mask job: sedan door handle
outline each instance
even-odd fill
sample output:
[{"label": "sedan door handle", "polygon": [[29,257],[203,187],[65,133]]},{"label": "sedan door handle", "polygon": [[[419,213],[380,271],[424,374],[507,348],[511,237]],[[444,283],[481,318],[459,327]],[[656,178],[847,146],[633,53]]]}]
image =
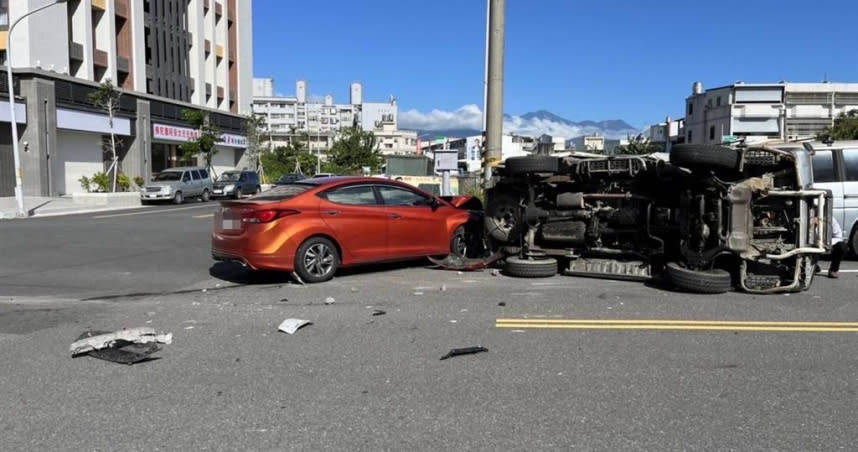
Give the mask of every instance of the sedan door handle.
[{"label": "sedan door handle", "polygon": [[389,218],[394,219],[400,219],[401,217],[401,215],[394,213],[390,213],[389,216]]},{"label": "sedan door handle", "polygon": [[323,211],[324,214],[331,216],[335,216],[339,214],[339,211],[335,210],[326,210],[328,211]]}]

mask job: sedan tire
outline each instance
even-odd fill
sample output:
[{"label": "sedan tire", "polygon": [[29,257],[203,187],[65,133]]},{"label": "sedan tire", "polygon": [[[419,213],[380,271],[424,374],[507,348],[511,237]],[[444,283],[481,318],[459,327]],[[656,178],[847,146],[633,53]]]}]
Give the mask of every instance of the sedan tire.
[{"label": "sedan tire", "polygon": [[316,283],[331,280],[338,269],[340,261],[340,257],[336,247],[331,241],[323,237],[312,237],[301,244],[295,257],[294,267],[295,271],[302,280],[309,283]]},{"label": "sedan tire", "polygon": [[178,205],[183,203],[184,199],[182,193],[183,192],[176,192],[174,196],[172,201],[173,203]]}]

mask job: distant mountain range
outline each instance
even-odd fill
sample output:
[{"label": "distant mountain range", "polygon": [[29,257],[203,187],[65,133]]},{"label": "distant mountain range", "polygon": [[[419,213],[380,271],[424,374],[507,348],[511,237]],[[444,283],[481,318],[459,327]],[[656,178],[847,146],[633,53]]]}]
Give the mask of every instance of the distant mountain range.
[{"label": "distant mountain range", "polygon": [[[630,135],[637,135],[641,131],[623,120],[615,119],[598,121],[586,120],[577,122],[562,117],[545,110],[540,110],[519,115],[504,115],[504,133],[537,137],[544,134],[563,137],[568,140],[585,135],[602,135],[609,139],[616,139],[625,138]],[[466,127],[473,123],[473,116],[469,116],[459,128],[455,126],[455,114],[450,114],[443,123],[438,125],[449,126],[440,128],[417,128],[420,137],[466,137],[480,134],[480,130]],[[403,121],[402,128],[408,128],[408,121]]]}]

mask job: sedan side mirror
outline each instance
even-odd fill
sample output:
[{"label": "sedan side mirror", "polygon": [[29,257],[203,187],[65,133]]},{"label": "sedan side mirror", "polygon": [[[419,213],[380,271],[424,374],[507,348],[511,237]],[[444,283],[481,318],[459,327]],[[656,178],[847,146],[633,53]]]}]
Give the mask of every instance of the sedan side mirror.
[{"label": "sedan side mirror", "polygon": [[430,197],[429,206],[433,209],[431,210],[436,210],[440,205],[440,203],[437,197],[432,197],[431,199]]}]

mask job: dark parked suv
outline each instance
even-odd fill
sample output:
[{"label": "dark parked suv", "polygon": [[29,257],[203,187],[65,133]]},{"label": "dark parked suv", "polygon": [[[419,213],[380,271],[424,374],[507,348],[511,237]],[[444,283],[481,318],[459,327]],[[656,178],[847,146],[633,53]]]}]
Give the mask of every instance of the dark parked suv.
[{"label": "dark parked suv", "polygon": [[256,172],[249,170],[242,170],[240,171],[229,171],[225,172],[219,177],[217,182],[214,184],[212,196],[217,197],[232,197],[236,199],[240,198],[244,195],[257,193],[261,190],[258,176]]}]

